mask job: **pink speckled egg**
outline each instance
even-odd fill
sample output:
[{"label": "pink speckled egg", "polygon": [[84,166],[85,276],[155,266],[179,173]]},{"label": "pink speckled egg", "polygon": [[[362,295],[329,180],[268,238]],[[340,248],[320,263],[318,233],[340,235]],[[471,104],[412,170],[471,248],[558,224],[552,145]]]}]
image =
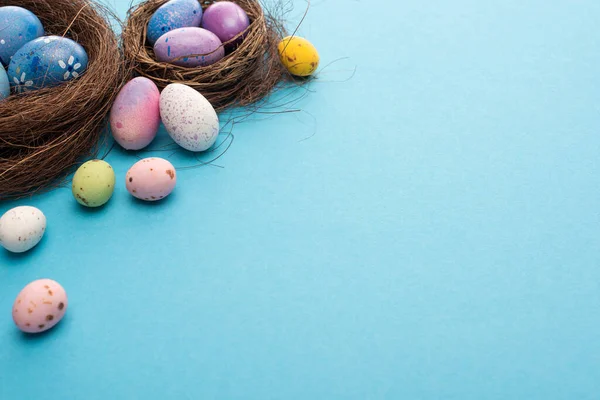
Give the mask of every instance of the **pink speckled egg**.
[{"label": "pink speckled egg", "polygon": [[138,150],[142,149],[150,144],[156,136],[160,125],[160,116],[159,105],[160,93],[156,85],[150,79],[143,77],[137,77],[128,82],[121,90],[116,98],[110,113],[110,124],[114,139],[118,143],[124,148],[128,150]]},{"label": "pink speckled egg", "polygon": [[60,322],[66,312],[68,305],[68,301],[66,293],[63,287],[58,283],[49,279],[41,279],[32,282],[25,286],[18,295],[14,303],[12,313],[13,319],[18,328],[24,332],[31,333],[39,333],[50,329]]},{"label": "pink speckled egg", "polygon": [[140,200],[151,201],[158,201],[168,196],[174,189],[176,185],[176,170],[170,162],[161,158],[146,158],[133,165],[127,173],[126,178],[126,186],[129,193]]}]

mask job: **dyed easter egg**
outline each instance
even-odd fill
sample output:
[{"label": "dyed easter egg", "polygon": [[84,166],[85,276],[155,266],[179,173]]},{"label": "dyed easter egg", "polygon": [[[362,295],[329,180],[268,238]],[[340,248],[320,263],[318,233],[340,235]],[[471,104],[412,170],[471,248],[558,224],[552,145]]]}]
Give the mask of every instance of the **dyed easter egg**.
[{"label": "dyed easter egg", "polygon": [[44,29],[38,17],[28,10],[15,6],[0,7],[0,60],[5,67],[9,64],[12,56],[25,44],[35,39],[44,35]]},{"label": "dyed easter egg", "polygon": [[[212,32],[224,43],[229,41],[246,30],[250,24],[249,18],[245,11],[237,4],[229,1],[219,1],[211,5],[205,10],[202,22],[202,27]],[[240,43],[243,37],[240,37],[236,42]],[[233,45],[238,44],[233,42]]]},{"label": "dyed easter egg", "polygon": [[124,148],[128,150],[139,150],[147,146],[152,142],[156,135],[160,126],[160,120],[159,103],[160,93],[156,85],[150,79],[143,77],[137,77],[126,84],[121,90],[116,98],[110,113],[110,123],[113,136],[116,142]]},{"label": "dyed easter egg", "polygon": [[68,304],[68,300],[67,295],[63,287],[58,283],[49,279],[41,279],[32,282],[23,288],[16,298],[13,306],[12,313],[13,321],[21,331],[28,333],[40,333],[49,330],[60,322],[63,318],[67,310]]},{"label": "dyed easter egg", "polygon": [[170,162],[161,158],[146,158],[133,165],[127,173],[126,178],[126,187],[130,194],[138,199],[152,202],[160,200],[171,194],[175,187],[177,179],[176,174],[176,170]]},{"label": "dyed easter egg", "polygon": [[170,84],[162,91],[160,99],[160,111],[163,123],[171,138],[180,146],[190,151],[199,152],[207,150],[216,142],[219,132],[219,120],[217,114],[212,106],[205,97],[191,87],[181,84]]},{"label": "dyed easter egg", "polygon": [[82,46],[70,39],[57,36],[45,36],[34,40],[26,44],[15,53],[9,65],[8,72],[10,83],[19,92],[55,86],[80,76],[88,66],[88,55]]},{"label": "dyed easter egg", "polygon": [[320,58],[316,49],[307,39],[295,36],[293,37],[286,37],[278,44],[278,49],[281,61],[288,71],[295,76],[303,77],[312,75],[318,67]]},{"label": "dyed easter egg", "polygon": [[159,38],[154,45],[154,51],[158,61],[169,63],[176,65],[187,67],[207,66],[215,63],[224,57],[224,49],[220,40],[214,33],[202,28],[180,28],[167,33]]},{"label": "dyed easter egg", "polygon": [[0,244],[7,250],[14,253],[23,253],[35,247],[41,240],[44,235],[46,228],[46,218],[42,211],[34,207],[26,206],[21,206],[12,209],[5,213],[0,219]]},{"label": "dyed easter egg", "polygon": [[0,68],[0,101],[5,99],[6,98],[10,95],[10,84],[8,78],[8,76],[4,67]]},{"label": "dyed easter egg", "polygon": [[147,37],[150,44],[154,45],[158,38],[166,33],[175,29],[186,27],[199,27],[202,19],[202,8],[197,0],[172,0],[159,7],[152,16],[148,24]]},{"label": "dyed easter egg", "polygon": [[79,204],[88,207],[100,207],[109,201],[114,191],[115,183],[115,174],[113,169],[109,164],[102,160],[91,160],[79,167],[74,176],[72,183],[72,191],[73,195]]}]

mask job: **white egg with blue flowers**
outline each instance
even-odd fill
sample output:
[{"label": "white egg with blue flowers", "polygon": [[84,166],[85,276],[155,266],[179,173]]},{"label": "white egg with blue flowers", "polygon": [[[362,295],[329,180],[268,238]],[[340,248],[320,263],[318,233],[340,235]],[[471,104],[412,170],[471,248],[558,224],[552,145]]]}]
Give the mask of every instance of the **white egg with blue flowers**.
[{"label": "white egg with blue flowers", "polygon": [[82,46],[70,39],[58,36],[44,36],[29,42],[19,49],[12,58],[8,70],[8,75],[11,86],[18,92],[24,92],[37,89],[56,86],[76,78],[83,74],[88,64],[88,55]]}]

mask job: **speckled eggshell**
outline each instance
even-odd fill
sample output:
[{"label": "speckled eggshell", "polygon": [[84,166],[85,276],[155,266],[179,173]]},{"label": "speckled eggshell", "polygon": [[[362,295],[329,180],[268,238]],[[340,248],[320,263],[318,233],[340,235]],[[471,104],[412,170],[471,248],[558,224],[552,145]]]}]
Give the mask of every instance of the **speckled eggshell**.
[{"label": "speckled eggshell", "polygon": [[44,36],[27,43],[16,52],[9,63],[8,74],[11,85],[18,92],[22,92],[59,85],[76,78],[83,74],[88,64],[88,56],[84,48],[79,44],[70,39],[57,36]]},{"label": "speckled eggshell", "polygon": [[160,126],[160,116],[159,105],[160,93],[156,85],[150,79],[143,77],[137,77],[126,84],[119,93],[111,109],[110,118],[111,131],[116,142],[124,148],[128,150],[139,150],[144,148],[150,144],[155,138]]},{"label": "speckled eggshell", "polygon": [[20,206],[7,211],[0,219],[0,243],[6,250],[16,253],[23,253],[33,248],[41,241],[46,229],[46,218],[42,211],[34,207],[26,206]]},{"label": "speckled eggshell", "polygon": [[158,201],[168,196],[175,188],[177,179],[176,174],[176,170],[170,162],[161,158],[146,158],[133,165],[127,173],[126,178],[126,187],[131,195],[141,200],[148,201]]},{"label": "speckled eggshell", "polygon": [[9,64],[12,56],[25,44],[35,39],[44,35],[44,29],[38,17],[28,10],[21,7],[13,6],[0,7],[0,61],[5,67]]},{"label": "speckled eggshell", "polygon": [[102,160],[91,160],[79,167],[74,176],[72,183],[72,194],[79,204],[88,207],[100,207],[109,201],[113,194],[115,185],[116,178],[113,168],[106,162]]},{"label": "speckled eggshell", "polygon": [[224,57],[225,51],[221,41],[214,33],[202,28],[180,28],[167,33],[159,38],[154,45],[154,52],[157,60],[163,62],[185,67],[190,67],[207,66],[215,63]]},{"label": "speckled eggshell", "polygon": [[197,152],[206,151],[216,142],[219,132],[219,120],[217,114],[212,106],[205,97],[195,90],[183,84],[170,84],[162,91],[160,99],[160,112],[163,123],[171,138],[180,146],[190,151]]},{"label": "speckled eggshell", "polygon": [[320,59],[319,53],[312,43],[305,39],[297,36],[288,36],[281,40],[278,46],[278,51],[280,56],[280,60],[290,73],[293,75],[301,77],[306,77],[312,75],[317,69],[319,65]]},{"label": "speckled eggshell", "polygon": [[6,71],[3,67],[0,67],[0,101],[6,99],[10,94],[10,85]]},{"label": "speckled eggshell", "polygon": [[178,28],[189,27],[199,27],[202,19],[202,9],[198,0],[171,0],[161,6],[157,10],[152,16],[148,24],[147,35],[148,42],[153,46],[158,38],[166,33]]},{"label": "speckled eggshell", "polygon": [[24,332],[29,333],[40,333],[49,330],[60,322],[64,316],[68,306],[68,301],[66,293],[63,287],[58,283],[49,279],[41,279],[30,283],[19,293],[14,303],[12,313],[13,319],[18,328]]}]

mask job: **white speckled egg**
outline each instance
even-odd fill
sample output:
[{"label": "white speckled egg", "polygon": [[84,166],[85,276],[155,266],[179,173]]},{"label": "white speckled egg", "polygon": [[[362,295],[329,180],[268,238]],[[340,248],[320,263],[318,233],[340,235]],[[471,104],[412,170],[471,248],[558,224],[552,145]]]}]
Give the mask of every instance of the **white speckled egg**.
[{"label": "white speckled egg", "polygon": [[63,287],[58,283],[49,279],[41,279],[30,283],[24,287],[17,297],[14,303],[12,312],[13,320],[19,329],[28,333],[40,333],[49,330],[61,321],[64,316],[68,306],[68,301],[66,293]]},{"label": "white speckled egg", "polygon": [[46,217],[40,210],[34,207],[26,206],[20,206],[7,211],[0,219],[0,244],[9,251],[16,253],[22,253],[27,251],[36,246],[41,240],[45,232],[46,226]]},{"label": "white speckled egg", "polygon": [[219,120],[216,112],[207,99],[198,92],[190,87],[182,84],[169,84],[162,92],[160,98],[160,112],[163,123],[171,138],[180,146],[190,151],[197,152],[206,151],[216,142],[219,132]]}]

